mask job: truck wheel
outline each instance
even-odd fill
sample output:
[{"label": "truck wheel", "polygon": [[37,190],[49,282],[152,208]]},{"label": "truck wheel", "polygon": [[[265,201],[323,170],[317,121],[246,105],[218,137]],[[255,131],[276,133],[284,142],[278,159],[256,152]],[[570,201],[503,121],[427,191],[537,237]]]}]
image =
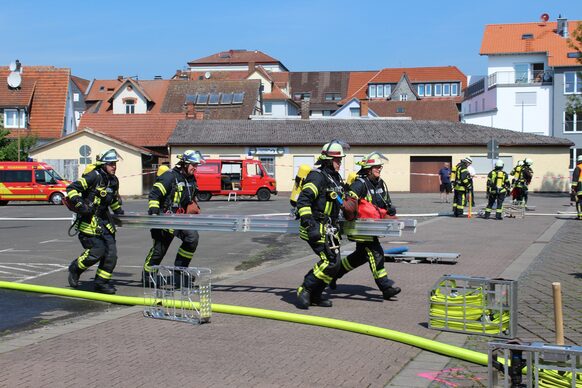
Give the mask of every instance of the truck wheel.
[{"label": "truck wheel", "polygon": [[59,192],[56,192],[52,194],[49,199],[49,202],[55,205],[61,205],[62,203],[63,198],[63,194]]},{"label": "truck wheel", "polygon": [[7,205],[9,201],[5,200],[0,200],[0,206],[5,206]]},{"label": "truck wheel", "polygon": [[208,201],[211,199],[212,195],[211,193],[207,192],[199,192],[197,195],[199,201]]},{"label": "truck wheel", "polygon": [[271,195],[270,191],[266,188],[260,188],[257,193],[257,197],[259,201],[267,201],[269,200]]}]

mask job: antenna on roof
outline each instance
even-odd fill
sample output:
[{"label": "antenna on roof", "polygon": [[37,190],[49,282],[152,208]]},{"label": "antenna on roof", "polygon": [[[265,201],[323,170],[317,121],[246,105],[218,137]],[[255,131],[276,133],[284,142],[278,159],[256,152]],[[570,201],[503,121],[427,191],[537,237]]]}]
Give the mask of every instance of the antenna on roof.
[{"label": "antenna on roof", "polygon": [[548,13],[544,13],[540,16],[540,20],[545,23],[546,22],[548,21],[550,17]]},{"label": "antenna on roof", "polygon": [[9,64],[9,68],[11,72],[8,76],[7,78],[7,82],[10,88],[16,89],[16,88],[20,87],[22,79],[20,74],[21,68],[21,64],[19,60],[15,60],[17,61],[12,62]]},{"label": "antenna on roof", "polygon": [[205,80],[206,79],[210,79],[211,77],[211,72],[207,71],[206,71],[204,75]]}]

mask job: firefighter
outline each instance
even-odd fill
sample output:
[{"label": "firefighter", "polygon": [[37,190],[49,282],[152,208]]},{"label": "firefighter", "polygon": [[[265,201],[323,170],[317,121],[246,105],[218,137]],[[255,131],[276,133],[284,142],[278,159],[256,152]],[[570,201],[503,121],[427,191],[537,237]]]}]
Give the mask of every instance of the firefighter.
[{"label": "firefighter", "polygon": [[578,220],[582,220],[582,178],[581,174],[582,168],[582,155],[577,157],[577,164],[573,172],[571,187],[572,194],[575,198],[576,202],[577,218]]},{"label": "firefighter", "polygon": [[337,274],[340,266],[339,253],[339,226],[338,222],[340,207],[344,197],[344,188],[342,179],[338,172],[345,154],[344,149],[347,145],[337,140],[333,140],[322,147],[321,153],[316,164],[319,168],[314,169],[307,175],[297,200],[297,211],[300,218],[300,238],[308,242],[310,246],[317,256],[318,261],[314,266],[304,277],[304,281],[297,291],[297,307],[301,309],[308,309],[311,304],[324,307],[332,307],[332,302],[322,296],[322,292]]},{"label": "firefighter", "polygon": [[78,236],[84,251],[79,257],[71,262],[68,269],[68,281],[70,286],[74,288],[78,287],[80,275],[89,267],[99,262],[94,281],[95,291],[107,294],[113,294],[117,291],[110,281],[117,261],[117,251],[115,237],[115,230],[108,207],[117,215],[123,214],[119,192],[119,181],[115,175],[119,156],[115,149],[110,149],[98,155],[96,159],[95,168],[67,187],[67,198],[76,210],[78,215],[77,221]]},{"label": "firefighter", "polygon": [[533,161],[527,157],[523,163],[523,165],[516,180],[514,190],[515,188],[515,192],[514,203],[525,206],[527,205],[528,197],[528,185],[530,184],[533,177],[533,171],[531,167],[533,165]]},{"label": "firefighter", "polygon": [[519,160],[516,165],[511,171],[510,174],[512,178],[511,179],[511,185],[512,189],[511,193],[512,197],[512,200],[515,204],[518,193],[518,191],[515,187],[515,184],[520,175],[521,171],[523,167],[523,160]]},{"label": "firefighter", "polygon": [[484,218],[489,219],[492,207],[496,202],[496,219],[500,220],[503,219],[503,202],[510,188],[508,174],[503,171],[504,164],[502,160],[497,160],[494,169],[488,174],[487,185],[487,191],[488,203],[485,209]]},{"label": "firefighter", "polygon": [[455,217],[463,215],[465,205],[467,204],[467,195],[472,191],[472,179],[468,170],[468,166],[472,164],[472,160],[470,157],[466,157],[459,162],[455,168],[455,180],[453,183],[454,194],[453,207],[453,212]]},{"label": "firefighter", "polygon": [[[368,262],[375,281],[386,301],[400,293],[401,289],[393,286],[394,282],[387,277],[387,272],[384,266],[384,251],[377,236],[348,236],[349,241],[356,241],[356,248],[354,252],[341,260],[341,265],[338,274],[330,284],[330,288],[335,289],[336,279],[341,277],[350,271]],[[358,200],[363,199],[386,211],[389,216],[396,216],[396,210],[392,204],[386,184],[380,177],[384,162],[387,158],[377,152],[372,152],[357,164],[361,166],[358,176],[350,186],[348,194]]]},{"label": "firefighter", "polygon": [[[179,161],[174,168],[170,169],[158,176],[148,197],[148,215],[157,215],[163,213],[182,214],[186,213],[189,205],[194,202],[197,191],[197,185],[194,175],[199,164],[203,163],[203,159],[199,152],[191,150],[187,150],[182,154],[177,155]],[[146,257],[144,267],[143,279],[147,286],[151,278],[150,273],[155,271],[151,267],[160,265],[175,236],[182,241],[174,262],[176,267],[188,267],[198,245],[199,235],[196,230],[156,229],[150,230],[153,241],[153,245]]]}]

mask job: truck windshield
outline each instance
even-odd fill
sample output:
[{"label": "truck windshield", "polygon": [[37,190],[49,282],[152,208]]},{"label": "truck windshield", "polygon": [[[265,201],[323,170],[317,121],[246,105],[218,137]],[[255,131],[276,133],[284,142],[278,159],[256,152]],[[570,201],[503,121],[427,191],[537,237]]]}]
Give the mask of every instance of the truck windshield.
[{"label": "truck windshield", "polygon": [[47,170],[47,171],[54,179],[58,181],[61,180],[65,180],[54,170]]}]

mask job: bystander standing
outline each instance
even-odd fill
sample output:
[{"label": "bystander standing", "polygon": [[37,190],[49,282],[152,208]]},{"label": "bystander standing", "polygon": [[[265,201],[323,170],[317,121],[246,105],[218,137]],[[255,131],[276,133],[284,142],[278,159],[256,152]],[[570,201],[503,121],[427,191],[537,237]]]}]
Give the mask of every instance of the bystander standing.
[{"label": "bystander standing", "polygon": [[444,163],[443,167],[438,172],[439,177],[440,189],[440,196],[441,202],[449,203],[449,196],[452,191],[451,179],[450,178],[451,174],[450,165],[449,163]]}]

